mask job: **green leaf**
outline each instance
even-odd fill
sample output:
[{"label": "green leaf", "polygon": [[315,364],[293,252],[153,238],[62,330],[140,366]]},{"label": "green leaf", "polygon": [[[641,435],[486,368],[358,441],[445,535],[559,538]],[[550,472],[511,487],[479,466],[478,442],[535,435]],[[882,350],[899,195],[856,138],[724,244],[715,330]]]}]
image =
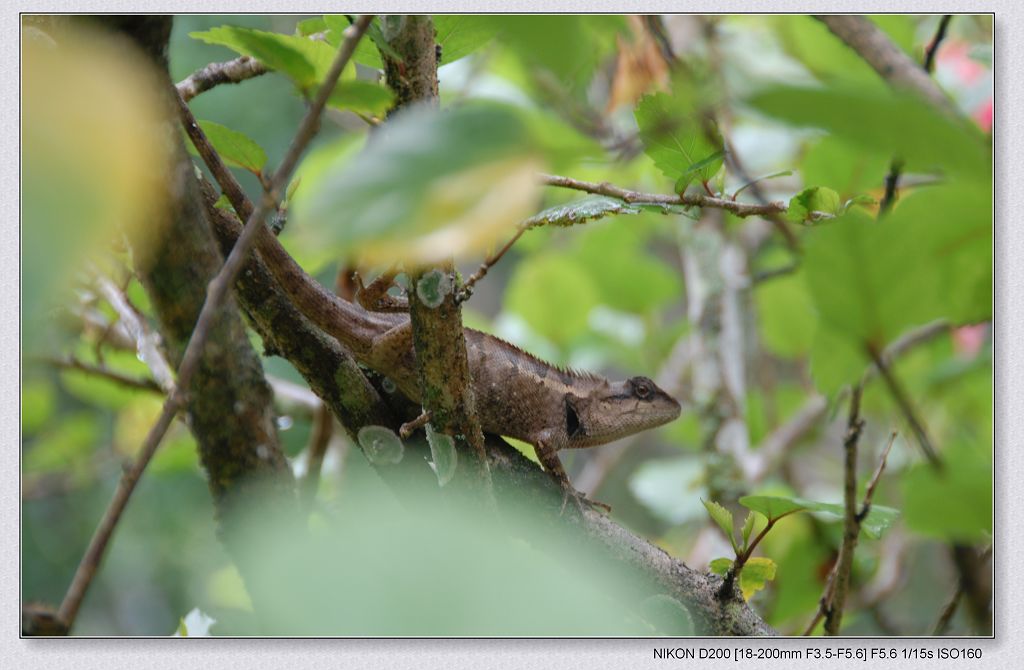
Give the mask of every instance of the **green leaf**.
[{"label": "green leaf", "polygon": [[934,170],[987,183],[991,177],[991,155],[980,132],[961,119],[954,119],[912,95],[894,93],[878,87],[850,88],[837,86],[829,88],[776,87],[756,94],[750,102],[754,107],[767,114],[793,125],[817,127],[858,146],[888,156],[898,156],[905,161],[907,171],[927,171]]},{"label": "green leaf", "polygon": [[357,435],[357,439],[368,459],[374,464],[395,464],[401,461],[404,455],[404,445],[397,435],[385,426],[367,425],[360,429]]},{"label": "green leaf", "polygon": [[597,291],[593,285],[588,271],[577,262],[559,255],[551,254],[542,254],[528,257],[516,267],[507,287],[505,297],[505,308],[522,316],[532,329],[558,344],[565,345],[588,330],[588,320],[591,310],[599,304]]},{"label": "green leaf", "polygon": [[[787,52],[798,59],[816,76],[827,81],[844,81],[867,85],[883,85],[878,75],[866,62],[840,40],[821,22],[809,16],[776,16],[771,22],[779,33],[783,45]],[[918,56],[911,51],[913,44],[915,25],[909,16],[884,15],[869,17],[914,59]]]},{"label": "green leaf", "polygon": [[[843,504],[818,502],[794,497],[756,496],[747,496],[739,499],[740,504],[764,515],[770,519],[775,519],[787,514],[799,511],[810,511],[824,513],[836,519],[842,519],[845,515]],[[876,539],[895,523],[899,516],[899,511],[892,508],[876,505],[872,505],[868,515],[862,522],[862,531],[868,536]]]},{"label": "green leaf", "polygon": [[740,574],[740,587],[745,599],[749,600],[756,592],[763,589],[767,583],[775,578],[776,572],[776,564],[771,559],[763,557],[751,557],[744,565]]},{"label": "green leaf", "polygon": [[880,349],[910,327],[943,317],[957,323],[990,319],[992,302],[991,253],[992,218],[987,189],[977,185],[950,185],[928,188],[910,196],[880,223],[856,208],[810,232],[805,250],[804,269],[813,300],[823,324],[862,348],[867,342]]},{"label": "green leaf", "polygon": [[300,20],[296,25],[296,34],[305,37],[318,33],[325,32],[328,27],[322,16]]},{"label": "green leaf", "polygon": [[511,49],[522,60],[528,71],[545,70],[556,77],[559,85],[568,88],[570,93],[583,91],[596,67],[614,50],[616,42],[615,35],[626,28],[622,16],[592,15],[550,14],[546,15],[521,15],[479,16],[480,20],[489,22],[499,41]]},{"label": "green leaf", "polygon": [[331,94],[328,103],[332,108],[373,116],[381,116],[391,107],[394,101],[394,93],[388,88],[366,80],[347,80],[338,82]]},{"label": "green leaf", "polygon": [[771,496],[744,496],[737,501],[746,508],[760,513],[770,520],[774,520],[787,514],[806,509],[804,502],[794,498]]},{"label": "green leaf", "polygon": [[753,511],[748,513],[748,514],[742,527],[743,546],[746,547],[748,545],[749,539],[753,530],[755,521],[755,516]]},{"label": "green leaf", "polygon": [[[371,68],[382,70],[383,64],[378,47],[378,43],[384,44],[390,55],[397,60],[401,60],[398,55],[383,38],[378,17],[374,18],[367,32],[369,39],[361,39],[357,45],[352,57],[354,61]],[[351,25],[347,17],[340,15],[324,15],[323,20],[328,30],[326,38],[329,44],[336,48],[340,47],[343,37],[343,31]],[[378,36],[378,41],[373,40],[373,35]]]},{"label": "green leaf", "polygon": [[712,573],[722,576],[726,575],[732,567],[734,562],[732,559],[724,558],[715,558],[709,564],[709,568]]},{"label": "green leaf", "polygon": [[[209,43],[227,47],[242,55],[258,59],[271,69],[287,75],[302,89],[306,90],[322,82],[335,56],[335,49],[323,42],[296,35],[289,35],[225,25],[202,32],[190,32],[190,37]],[[353,71],[350,63],[345,70]]]},{"label": "green leaf", "polygon": [[457,453],[454,441],[451,437],[445,434],[435,432],[432,426],[429,422],[426,426],[426,435],[430,448],[432,459],[431,465],[438,479],[439,486],[443,487],[450,482],[455,473],[457,465]]},{"label": "green leaf", "polygon": [[804,189],[790,200],[786,214],[788,220],[799,223],[817,220],[814,213],[822,213],[832,215],[838,214],[840,210],[840,198],[837,192],[827,187],[814,186]]},{"label": "green leaf", "polygon": [[675,182],[676,192],[681,193],[695,179],[707,182],[721,167],[724,148],[718,136],[712,144],[695,114],[687,116],[686,111],[690,102],[681,101],[665,93],[659,93],[641,98],[634,112],[645,151],[664,175]]},{"label": "green leaf", "polygon": [[838,137],[829,135],[820,139],[807,151],[800,165],[800,172],[804,184],[819,184],[827,186],[839,193],[840,197],[850,198],[870,190],[881,188],[892,158],[890,155],[868,149],[856,143],[850,143]]},{"label": "green leaf", "polygon": [[992,534],[992,464],[988,445],[956,442],[943,452],[945,466],[941,472],[922,462],[903,475],[902,488],[907,525],[917,533],[952,541],[977,542]]},{"label": "green leaf", "polygon": [[530,227],[543,225],[562,226],[571,226],[602,218],[609,215],[632,214],[639,214],[643,210],[637,205],[626,203],[620,200],[604,196],[591,196],[563,205],[555,206],[544,210],[526,220],[523,225]]},{"label": "green leaf", "polygon": [[726,534],[734,548],[736,548],[735,541],[733,534],[733,520],[732,513],[727,509],[715,501],[706,501],[702,499],[701,501],[712,519]]},{"label": "green leaf", "polygon": [[761,335],[766,349],[775,355],[786,358],[795,358],[805,355],[811,348],[818,321],[815,312],[815,307],[801,270],[791,274],[774,278],[756,285],[754,292]]},{"label": "green leaf", "polygon": [[[244,134],[212,121],[200,120],[199,125],[206,136],[226,164],[242,168],[258,174],[263,168],[267,161],[267,157],[263,149],[254,141]],[[188,148],[193,155],[199,155],[193,146],[189,141]]]},{"label": "green leaf", "polygon": [[945,317],[955,324],[976,322],[992,319],[993,285],[993,227],[992,194],[989,188],[983,186],[950,184],[939,187],[924,188],[902,199],[887,218],[887,244],[913,250],[916,263],[904,272],[905,284],[901,289],[918,295],[919,322]]},{"label": "green leaf", "polygon": [[410,108],[395,115],[360,155],[338,150],[318,154],[318,168],[303,175],[303,183],[290,207],[290,226],[293,239],[310,252],[353,258],[359,255],[364,263],[406,261],[413,264],[430,263],[452,255],[463,255],[485,248],[511,233],[511,229],[534,207],[537,188],[535,173],[541,166],[539,152],[519,113],[511,107],[490,103],[468,104],[444,112],[428,108]]},{"label": "green leaf", "polygon": [[633,313],[643,314],[666,304],[678,297],[681,292],[679,275],[673,268],[655,253],[648,250],[650,235],[641,230],[642,218],[625,222],[609,222],[590,226],[577,234],[577,248],[573,255],[589,273],[593,285],[598,291],[601,302],[617,310]]},{"label": "green leaf", "polygon": [[814,335],[810,356],[810,366],[811,376],[817,388],[823,395],[833,396],[845,385],[858,382],[870,361],[862,347],[839,331],[819,324]]},{"label": "green leaf", "polygon": [[441,59],[439,65],[449,64],[469,55],[489,42],[496,34],[495,24],[489,17],[461,14],[463,15],[434,15],[433,19],[436,32],[436,42],[441,48]]}]

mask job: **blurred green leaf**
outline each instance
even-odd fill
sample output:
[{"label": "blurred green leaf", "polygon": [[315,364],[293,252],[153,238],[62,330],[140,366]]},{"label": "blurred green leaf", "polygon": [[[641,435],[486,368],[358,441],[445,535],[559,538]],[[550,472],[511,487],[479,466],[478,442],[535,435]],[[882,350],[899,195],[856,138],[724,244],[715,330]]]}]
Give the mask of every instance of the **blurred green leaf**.
[{"label": "blurred green leaf", "polygon": [[25,453],[22,462],[23,469],[25,473],[72,471],[82,466],[91,456],[99,438],[99,427],[95,416],[85,411],[63,416],[60,423],[45,430],[32,443]]},{"label": "blurred green leaf", "polygon": [[852,210],[832,222],[818,227],[808,237],[804,266],[809,287],[823,324],[861,346],[868,344],[880,349],[909,327],[943,317],[958,322],[982,320],[991,316],[991,211],[984,188],[949,186],[931,188],[908,197],[899,210],[880,222],[873,221],[860,211]]},{"label": "blurred green leaf", "polygon": [[812,346],[817,323],[815,307],[803,276],[803,270],[789,275],[777,277],[756,285],[754,292],[761,334],[766,349],[776,355],[785,358],[794,358],[805,355]]},{"label": "blurred green leaf", "polygon": [[687,106],[668,94],[657,93],[640,99],[634,112],[646,153],[664,175],[675,182],[675,191],[681,194],[692,180],[708,181],[722,166],[723,148],[720,136],[712,143],[696,115],[687,116]]},{"label": "blurred green leaf", "polygon": [[800,164],[800,172],[804,184],[821,184],[834,190],[843,198],[851,198],[871,190],[880,190],[883,186],[883,180],[889,169],[891,154],[866,148],[860,144],[847,142],[838,137],[830,135],[822,138],[812,145],[803,158]]},{"label": "blurred green leaf", "polygon": [[[922,314],[917,318],[922,321],[943,317],[958,325],[992,319],[993,287],[993,219],[991,190],[982,186],[950,184],[937,187],[924,188],[909,195],[900,201],[886,220],[888,243],[904,248],[914,248],[914,254],[908,258],[903,274],[906,290],[914,293],[920,298]],[[908,265],[912,259],[918,261],[913,265]]]},{"label": "blurred green leaf", "polygon": [[433,19],[436,31],[436,40],[441,49],[441,56],[440,65],[451,63],[469,55],[489,42],[496,35],[495,24],[489,17],[477,15],[434,15]]},{"label": "blurred green leaf", "polygon": [[793,125],[817,127],[858,146],[890,156],[899,156],[906,164],[908,170],[928,171],[935,170],[988,184],[991,178],[991,155],[980,132],[962,120],[954,119],[915,97],[874,87],[854,88],[836,86],[828,88],[775,87],[756,94],[750,102],[758,110]]},{"label": "blurred green leaf", "polygon": [[56,392],[53,384],[49,379],[43,378],[25,380],[21,392],[21,407],[22,429],[24,434],[31,435],[40,429],[53,415],[56,405]]},{"label": "blurred green leaf", "polygon": [[991,535],[993,510],[992,505],[992,465],[990,453],[985,446],[956,442],[943,451],[945,466],[941,472],[926,463],[919,463],[904,475],[901,484],[908,527],[919,533],[952,541],[977,542]]},{"label": "blurred green leaf", "polygon": [[129,387],[114,380],[99,376],[92,375],[75,369],[61,370],[60,376],[61,384],[63,389],[83,403],[97,407],[112,409],[119,409],[141,395],[147,395],[146,391]]},{"label": "blurred green leaf", "polygon": [[[865,85],[883,85],[877,73],[859,56],[838,38],[820,21],[809,16],[776,16],[772,22],[779,34],[784,48],[818,77],[826,81],[847,81]],[[869,18],[911,56],[915,29],[912,17],[904,15],[878,15]]]},{"label": "blurred green leaf", "polygon": [[[212,121],[200,120],[198,124],[226,164],[242,168],[258,174],[267,163],[267,156],[261,147],[254,141],[242,133],[233,130]],[[199,155],[190,141],[186,145],[192,155]]]},{"label": "blurred green leaf", "polygon": [[[283,73],[292,79],[300,89],[307,90],[323,81],[336,54],[334,48],[323,42],[296,35],[287,35],[248,28],[225,25],[205,31],[190,33],[190,37],[211,44],[224,46],[240,54],[260,60],[271,69]],[[351,62],[346,68],[346,72],[354,72]]]},{"label": "blurred green leaf", "polygon": [[500,41],[506,45],[521,59],[528,69],[542,68],[557,77],[559,85],[567,88],[571,91],[582,92],[600,60],[614,49],[616,34],[625,28],[622,16],[549,14],[545,15],[491,15],[478,17],[484,22],[488,22]]},{"label": "blurred green leaf", "polygon": [[815,385],[821,393],[827,396],[833,396],[846,384],[858,383],[870,361],[862,347],[839,331],[819,324],[814,335],[810,356],[810,369]]},{"label": "blurred green leaf", "polygon": [[644,247],[648,237],[636,226],[642,221],[638,219],[590,226],[578,235],[578,247],[573,255],[590,274],[592,283],[598,291],[601,302],[619,310],[641,314],[669,303],[680,295],[682,286],[678,273],[664,261]]},{"label": "blurred green leaf", "polygon": [[334,108],[372,116],[381,116],[391,107],[394,101],[394,94],[390,89],[375,83],[363,80],[340,80],[329,97],[328,104]]},{"label": "blurred green leaf", "polygon": [[771,559],[764,557],[751,557],[744,565],[740,575],[740,585],[744,598],[748,600],[758,591],[763,589],[767,583],[775,578],[777,566]]},{"label": "blurred green leaf", "polygon": [[323,17],[311,17],[313,18],[303,19],[296,24],[296,34],[307,37],[314,34],[326,31],[328,27]]},{"label": "blurred green leaf", "polygon": [[505,293],[505,308],[521,315],[535,331],[557,343],[564,345],[587,331],[590,311],[599,304],[598,293],[592,282],[589,272],[580,264],[568,258],[552,254],[532,255],[516,266]]},{"label": "blurred green leaf", "polygon": [[296,192],[290,215],[294,238],[307,248],[327,251],[348,258],[359,256],[367,263],[403,260],[429,263],[451,255],[460,255],[488,246],[528,215],[537,188],[534,175],[540,166],[538,150],[521,117],[514,109],[495,103],[468,104],[445,112],[423,107],[407,109],[392,117],[355,161],[347,153],[321,154],[326,160],[314,174],[304,173],[302,187]]}]

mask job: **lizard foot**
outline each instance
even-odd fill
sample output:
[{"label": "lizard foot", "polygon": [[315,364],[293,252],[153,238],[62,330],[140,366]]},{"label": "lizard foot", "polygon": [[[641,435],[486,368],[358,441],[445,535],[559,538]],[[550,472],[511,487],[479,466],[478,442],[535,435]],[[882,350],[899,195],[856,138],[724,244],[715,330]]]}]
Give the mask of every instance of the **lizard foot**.
[{"label": "lizard foot", "polygon": [[563,515],[570,497],[574,502],[581,514],[586,507],[593,509],[600,509],[606,514],[611,512],[611,506],[601,502],[592,500],[583,493],[570,486],[565,486],[563,489],[563,500],[559,515]]}]

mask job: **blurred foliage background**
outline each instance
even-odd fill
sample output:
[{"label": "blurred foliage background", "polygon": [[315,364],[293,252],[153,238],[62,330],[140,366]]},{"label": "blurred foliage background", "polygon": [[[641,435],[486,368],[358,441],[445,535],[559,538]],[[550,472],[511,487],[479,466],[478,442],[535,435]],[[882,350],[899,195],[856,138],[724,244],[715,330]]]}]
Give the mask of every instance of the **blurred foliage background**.
[{"label": "blurred foliage background", "polygon": [[[329,287],[345,261],[384,266],[391,257],[427,259],[456,250],[464,277],[522,219],[552,207],[568,206],[556,223],[529,231],[478,287],[465,310],[465,324],[498,335],[553,363],[620,376],[647,374],[681,397],[682,419],[623,444],[561,455],[575,484],[614,508],[614,518],[698,569],[732,550],[699,501],[712,498],[734,508],[737,497],[754,493],[842,501],[842,441],[849,390],[869,365],[865,346],[883,348],[925,325],[945,322],[891,365],[948,466],[941,477],[924,463],[904,416],[877,375],[863,389],[860,485],[863,490],[891,431],[899,431],[875,500],[901,514],[882,539],[860,541],[844,632],[860,635],[928,633],[957,585],[945,548],[951,541],[989,544],[992,531],[992,17],[955,16],[937,52],[934,74],[970,127],[893,94],[863,61],[812,18],[796,16],[437,16],[442,115],[406,115],[364,148],[367,131],[391,102],[380,86],[356,87],[331,107],[295,181],[283,241],[300,263]],[[84,113],[70,85],[47,98],[30,85],[50,71],[26,69],[25,104],[30,111],[66,106],[66,115],[25,115],[22,444],[22,587],[24,601],[59,602],[121,472],[121,463],[138,448],[162,405],[147,368],[97,277],[113,283],[145,320],[149,304],[111,223],[139,216],[129,205],[120,162],[153,160],[97,147],[52,130]],[[220,632],[246,631],[252,608],[240,577],[215,537],[210,498],[189,432],[176,424],[134,496],[79,618],[76,634],[170,635],[193,607],[221,622]],[[752,596],[754,608],[783,633],[799,634],[813,616],[842,534],[836,519],[803,513],[779,522],[760,549],[777,564],[776,579]],[[242,134],[277,166],[305,110],[299,75],[275,71],[236,85],[219,86],[190,102],[196,117]],[[764,219],[739,219],[721,210],[644,207],[571,226],[610,209],[606,200],[533,184],[538,170],[655,193],[714,191],[729,198],[756,176],[764,199],[789,202],[788,220],[799,254]],[[287,34],[330,33],[341,17],[176,16],[169,55],[173,81],[239,52],[237,34],[216,30],[230,26]],[[380,527],[348,528],[345,511],[370,499],[381,505],[381,522],[413,534],[359,453],[338,436],[331,442],[312,522],[380,543]],[[278,392],[278,429],[297,472],[303,472],[316,403],[286,360],[266,355],[262,361]],[[325,632],[399,634],[457,631],[640,634],[650,631],[593,606],[593,627],[520,628],[527,610],[472,628],[472,617],[435,630],[384,618]],[[888,15],[874,19],[909,56],[920,63],[940,17]],[[373,555],[353,558],[349,571],[377,570],[374,591],[357,580],[338,584],[360,602],[374,602],[399,568]],[[518,576],[507,589],[526,588],[538,558],[493,536],[492,558]],[[660,148],[659,105],[680,117],[678,130],[700,155],[682,163],[677,149]],[[344,80],[374,84],[381,59],[366,40]],[[881,224],[874,220],[893,158],[903,162],[898,201]],[[457,529],[423,533],[422,548],[469,541]],[[408,590],[440,577],[428,551],[422,578],[401,583]],[[254,198],[260,188],[252,166],[233,169]],[[117,177],[109,192],[82,177],[86,173]],[[432,613],[452,592],[421,594]],[[138,384],[87,373],[84,367],[102,367]],[[26,50],[48,37],[27,24]],[[598,598],[581,578],[574,599]],[[122,67],[109,54],[96,56],[97,67]],[[948,632],[971,632],[961,612]],[[701,130],[704,118],[715,118],[718,135]],[[126,122],[96,132],[121,137]],[[503,602],[504,592],[487,592],[486,602]],[[750,188],[737,200],[756,203]]]}]

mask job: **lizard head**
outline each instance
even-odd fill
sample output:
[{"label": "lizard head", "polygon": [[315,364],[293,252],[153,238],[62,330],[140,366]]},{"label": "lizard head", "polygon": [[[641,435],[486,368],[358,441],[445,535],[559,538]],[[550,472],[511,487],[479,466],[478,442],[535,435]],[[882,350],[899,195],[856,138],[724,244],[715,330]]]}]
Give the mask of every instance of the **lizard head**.
[{"label": "lizard head", "polygon": [[566,425],[570,448],[584,447],[604,444],[672,421],[679,416],[681,409],[679,403],[648,378],[640,376],[619,382],[606,382],[593,389],[584,396],[566,393]]}]

